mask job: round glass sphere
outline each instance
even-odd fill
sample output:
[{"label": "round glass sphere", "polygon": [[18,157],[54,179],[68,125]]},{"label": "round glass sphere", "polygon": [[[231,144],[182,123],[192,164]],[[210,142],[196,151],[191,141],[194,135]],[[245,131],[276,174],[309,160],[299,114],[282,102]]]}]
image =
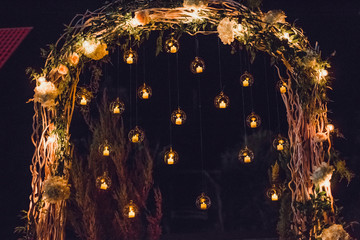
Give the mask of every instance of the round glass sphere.
[{"label": "round glass sphere", "polygon": [[258,115],[253,112],[251,114],[247,116],[246,122],[248,127],[253,128],[258,128],[261,124],[261,119]]},{"label": "round glass sphere", "polygon": [[139,98],[144,100],[149,99],[152,95],[152,91],[151,87],[147,85],[145,83],[139,87],[138,90],[138,96]]},{"label": "round glass sphere", "polygon": [[130,48],[130,49],[125,52],[123,58],[125,63],[130,64],[128,65],[135,64],[136,64],[138,59],[138,55],[136,51],[135,51]]},{"label": "round glass sphere", "polygon": [[166,41],[164,47],[164,48],[167,53],[177,53],[179,49],[179,44],[178,40],[177,40],[172,37],[167,40]]},{"label": "round glass sphere", "polygon": [[214,104],[216,108],[221,109],[225,109],[229,107],[230,101],[229,97],[226,95],[221,91],[219,95],[217,95],[214,99]]},{"label": "round glass sphere", "polygon": [[204,193],[201,193],[201,195],[197,197],[196,201],[195,203],[197,208],[201,210],[205,210],[209,209],[211,205],[211,201],[209,197]]},{"label": "round glass sphere", "polygon": [[133,203],[133,200],[130,200],[129,204],[126,205],[123,209],[123,215],[125,218],[129,218],[130,219],[134,218],[138,215],[139,211],[137,205]]},{"label": "round glass sphere", "polygon": [[104,172],[102,176],[97,177],[96,181],[96,185],[97,189],[105,191],[109,189],[110,188],[112,183],[110,178],[108,176],[107,172]]},{"label": "round glass sphere", "polygon": [[165,152],[164,156],[164,160],[165,164],[169,165],[173,165],[177,163],[179,159],[179,156],[177,152],[172,149],[172,147],[167,151]]},{"label": "round glass sphere", "polygon": [[243,87],[250,87],[252,86],[254,82],[254,78],[251,74],[246,71],[245,72],[240,78],[240,82]]},{"label": "round glass sphere", "polygon": [[125,105],[123,101],[121,101],[118,97],[117,99],[110,103],[109,109],[112,114],[117,115],[121,115],[125,110]]},{"label": "round glass sphere", "polygon": [[78,105],[83,106],[88,106],[91,101],[92,97],[92,93],[88,90],[85,88],[79,88],[76,94],[76,101]]},{"label": "round glass sphere", "polygon": [[288,144],[288,140],[284,137],[283,137],[280,135],[274,139],[273,143],[273,147],[278,151],[282,151],[286,148]]},{"label": "round glass sphere", "polygon": [[241,163],[246,163],[244,164],[252,163],[254,160],[254,153],[246,146],[245,148],[241,149],[238,155],[238,158]]},{"label": "round glass sphere", "polygon": [[284,81],[280,80],[279,82],[278,80],[276,87],[277,85],[277,89],[281,94],[285,94],[287,91],[287,85]]},{"label": "round glass sphere", "polygon": [[199,57],[195,57],[195,59],[191,62],[190,67],[191,72],[195,74],[199,74],[204,72],[205,70],[205,63],[203,59]]},{"label": "round glass sphere", "polygon": [[103,144],[100,145],[98,150],[101,155],[106,157],[110,155],[111,151],[111,146],[106,139]]},{"label": "round glass sphere", "polygon": [[144,131],[137,126],[129,132],[128,137],[129,141],[133,143],[140,143],[144,140],[145,136],[145,135]]},{"label": "round glass sphere", "polygon": [[271,188],[268,189],[266,194],[268,198],[272,201],[278,201],[280,199],[281,195],[281,191],[274,183]]},{"label": "round glass sphere", "polygon": [[187,117],[185,112],[179,108],[178,109],[173,111],[171,115],[171,122],[176,125],[183,125],[186,121]]}]

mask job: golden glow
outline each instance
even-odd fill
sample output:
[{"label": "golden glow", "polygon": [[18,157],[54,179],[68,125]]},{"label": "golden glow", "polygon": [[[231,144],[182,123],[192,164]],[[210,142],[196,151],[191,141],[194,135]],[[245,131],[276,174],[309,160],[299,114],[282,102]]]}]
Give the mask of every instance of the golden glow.
[{"label": "golden glow", "polygon": [[282,151],[284,149],[283,145],[279,143],[277,146],[277,150],[280,151]]},{"label": "golden glow", "polygon": [[245,79],[243,82],[243,87],[248,87],[249,86],[249,82],[248,79]]},{"label": "golden glow", "polygon": [[100,188],[102,190],[107,190],[108,188],[108,186],[106,182],[105,183],[105,179],[101,179],[101,183]]},{"label": "golden glow", "polygon": [[126,60],[126,63],[129,64],[133,64],[134,62],[133,55],[134,54],[130,53]]},{"label": "golden glow", "polygon": [[256,118],[251,118],[250,127],[252,128],[256,128],[257,127]]},{"label": "golden glow", "polygon": [[196,73],[202,73],[203,72],[203,68],[201,66],[197,66],[196,69]]},{"label": "golden glow", "polygon": [[42,76],[43,77],[40,77],[36,80],[40,83],[46,82],[46,78]]},{"label": "golden glow", "polygon": [[144,89],[142,94],[142,98],[144,99],[148,99],[149,98],[149,94],[146,89]]},{"label": "golden glow", "polygon": [[328,71],[326,69],[323,69],[319,70],[319,77],[322,78],[327,76],[328,75]]},{"label": "golden glow", "polygon": [[274,201],[278,201],[279,198],[277,194],[276,193],[275,191],[271,196],[271,200]]},{"label": "golden glow", "polygon": [[175,124],[178,125],[182,125],[181,113],[180,115],[180,113],[177,113],[176,116]]},{"label": "golden glow", "polygon": [[[206,210],[207,208],[207,204],[204,202],[202,202],[200,206],[200,207],[202,210]],[[205,201],[205,200],[204,199],[204,201]]]},{"label": "golden glow", "polygon": [[282,38],[288,40],[290,43],[290,37],[289,33],[285,32],[282,36]]},{"label": "golden glow", "polygon": [[135,143],[139,142],[139,136],[140,135],[136,134],[132,136],[132,142]]},{"label": "golden glow", "polygon": [[80,105],[87,105],[87,100],[85,95],[82,95],[80,103]]},{"label": "golden glow", "polygon": [[250,156],[246,155],[244,158],[244,163],[250,163],[251,161],[251,160]]},{"label": "golden glow", "polygon": [[113,109],[113,113],[115,114],[119,114],[120,112],[119,106],[118,105],[114,107],[116,108]]},{"label": "golden glow", "polygon": [[226,104],[224,101],[225,100],[222,100],[219,105],[219,108],[223,108],[222,109],[226,108],[227,105]]},{"label": "golden glow", "polygon": [[94,41],[91,41],[85,40],[82,45],[84,49],[84,53],[87,55],[91,54],[95,52],[99,44]]},{"label": "golden glow", "polygon": [[285,86],[282,85],[280,88],[280,93],[284,94],[284,92],[285,94],[287,90]]},{"label": "golden glow", "polygon": [[135,212],[132,206],[130,206],[129,209],[128,218],[134,218],[135,216]]},{"label": "golden glow", "polygon": [[107,146],[105,146],[103,152],[103,156],[109,156],[110,154],[109,147]]},{"label": "golden glow", "polygon": [[330,132],[334,131],[334,125],[332,124],[327,124],[326,129],[326,130]]}]

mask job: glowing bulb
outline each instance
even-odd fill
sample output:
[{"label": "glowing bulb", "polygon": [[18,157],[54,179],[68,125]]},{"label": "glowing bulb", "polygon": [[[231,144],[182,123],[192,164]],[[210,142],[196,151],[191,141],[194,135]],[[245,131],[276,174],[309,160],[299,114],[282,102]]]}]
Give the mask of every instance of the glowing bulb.
[{"label": "glowing bulb", "polygon": [[332,124],[327,124],[326,129],[326,130],[330,132],[334,131],[334,125]]},{"label": "glowing bulb", "polygon": [[325,69],[321,69],[319,73],[319,77],[322,78],[327,76],[328,75],[328,71]]},{"label": "glowing bulb", "polygon": [[40,77],[36,80],[40,83],[46,82],[46,78],[44,77]]}]

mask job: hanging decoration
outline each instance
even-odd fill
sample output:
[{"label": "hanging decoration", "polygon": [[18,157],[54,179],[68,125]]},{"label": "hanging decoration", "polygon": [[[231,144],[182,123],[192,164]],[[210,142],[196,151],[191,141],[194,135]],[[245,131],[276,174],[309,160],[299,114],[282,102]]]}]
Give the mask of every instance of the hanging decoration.
[{"label": "hanging decoration", "polygon": [[253,128],[258,128],[261,124],[261,119],[258,115],[253,112],[251,114],[247,116],[246,121],[248,127]]},{"label": "hanging decoration", "polygon": [[195,74],[199,74],[204,72],[205,70],[205,63],[203,59],[199,57],[195,57],[195,59],[191,62],[190,67],[191,72]]},{"label": "hanging decoration", "polygon": [[335,128],[333,124],[327,124],[326,127],[327,132],[331,133],[332,132],[336,129]]},{"label": "hanging decoration", "polygon": [[90,91],[83,87],[78,90],[76,94],[77,102],[80,106],[87,106],[91,101],[92,97],[92,93]]},{"label": "hanging decoration", "polygon": [[245,72],[240,78],[240,82],[243,87],[250,87],[252,86],[254,82],[254,78],[251,74],[246,71]]},{"label": "hanging decoration", "polygon": [[288,143],[288,142],[286,138],[281,136],[282,135],[277,135],[279,136],[275,138],[273,142],[273,147],[278,151],[283,151],[286,145],[287,147]]},{"label": "hanging decoration", "polygon": [[287,86],[286,82],[285,82],[281,80],[279,82],[278,80],[277,87],[278,91],[282,94],[286,93],[287,91]]},{"label": "hanging decoration", "polygon": [[102,176],[97,177],[96,182],[96,187],[100,190],[106,191],[107,190],[111,187],[112,182],[108,175],[109,174],[105,171]]},{"label": "hanging decoration", "polygon": [[180,45],[179,44],[178,40],[177,40],[172,37],[170,38],[169,39],[165,41],[165,45],[164,46],[165,52],[175,54],[173,53],[177,53],[179,50]]},{"label": "hanging decoration", "polygon": [[214,99],[214,103],[215,107],[219,109],[223,109],[228,108],[230,104],[230,100],[228,96],[223,93],[223,91],[221,91],[219,95],[217,95]]},{"label": "hanging decoration", "polygon": [[241,149],[238,155],[238,158],[241,163],[246,163],[244,164],[252,163],[254,159],[254,154],[246,145],[245,148]]},{"label": "hanging decoration", "polygon": [[176,125],[183,125],[186,121],[187,117],[185,112],[178,107],[178,109],[174,110],[171,115],[171,122]]},{"label": "hanging decoration", "polygon": [[281,195],[281,191],[274,183],[271,188],[268,189],[267,193],[267,197],[272,201],[278,201],[280,199]]},{"label": "hanging decoration", "polygon": [[134,204],[133,200],[130,200],[129,204],[128,204],[124,207],[123,212],[124,217],[131,219],[135,218],[139,212],[139,210],[136,204]]},{"label": "hanging decoration", "polygon": [[100,154],[106,157],[110,155],[111,151],[111,146],[108,142],[108,140],[105,140],[104,143],[99,146],[99,150],[98,148]]},{"label": "hanging decoration", "polygon": [[130,142],[135,143],[140,143],[144,140],[145,136],[145,134],[143,130],[137,126],[129,132],[128,137]]},{"label": "hanging decoration", "polygon": [[119,99],[119,96],[117,99],[110,103],[109,109],[112,114],[115,115],[121,115],[125,110],[125,106],[124,102]]},{"label": "hanging decoration", "polygon": [[199,196],[198,196],[195,203],[197,208],[201,210],[208,210],[210,208],[211,204],[211,200],[204,192]]},{"label": "hanging decoration", "polygon": [[138,60],[138,56],[137,52],[133,50],[131,48],[125,52],[123,58],[125,63],[130,64],[128,65],[136,64]]},{"label": "hanging decoration", "polygon": [[164,156],[164,160],[167,165],[173,165],[177,163],[179,159],[179,156],[177,152],[172,149],[172,148],[171,146],[169,150],[165,152]]},{"label": "hanging decoration", "polygon": [[152,95],[152,91],[151,87],[147,85],[145,83],[139,87],[137,93],[139,98],[144,100],[149,99]]}]

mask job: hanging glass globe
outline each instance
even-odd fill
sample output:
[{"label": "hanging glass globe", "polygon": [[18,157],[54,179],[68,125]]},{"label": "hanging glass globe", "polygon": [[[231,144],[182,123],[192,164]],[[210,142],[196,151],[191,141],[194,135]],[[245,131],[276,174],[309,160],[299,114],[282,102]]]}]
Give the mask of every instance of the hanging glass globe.
[{"label": "hanging glass globe", "polygon": [[288,143],[287,139],[286,138],[281,136],[280,134],[278,137],[274,139],[273,143],[273,147],[278,151],[283,151],[285,147]]},{"label": "hanging glass globe", "polygon": [[100,145],[98,150],[100,151],[98,152],[104,156],[109,156],[111,151],[111,146],[106,139],[103,144]]},{"label": "hanging glass globe", "polygon": [[278,80],[277,87],[278,91],[282,94],[286,93],[287,91],[287,85],[284,81],[280,80],[279,82]]},{"label": "hanging glass globe", "polygon": [[179,42],[175,39],[172,37],[167,40],[166,41],[164,47],[165,51],[168,53],[177,53],[179,49]]},{"label": "hanging glass globe", "polygon": [[268,189],[266,194],[269,199],[271,199],[271,201],[278,201],[280,199],[281,195],[281,191],[274,183],[271,188]]},{"label": "hanging glass globe", "polygon": [[252,128],[256,128],[260,126],[261,124],[261,119],[258,115],[253,112],[251,114],[247,116],[246,122],[248,127]]},{"label": "hanging glass globe", "polygon": [[203,59],[199,57],[195,57],[195,59],[191,62],[190,67],[191,72],[195,74],[199,74],[204,72],[205,70],[205,63]]},{"label": "hanging glass globe", "polygon": [[133,203],[133,200],[130,200],[129,204],[126,205],[123,209],[123,216],[130,219],[135,218],[139,212],[137,205]]},{"label": "hanging glass globe", "polygon": [[166,153],[165,151],[164,160],[167,165],[173,165],[177,163],[179,159],[179,156],[177,152],[172,149],[172,147],[170,147],[170,148]]},{"label": "hanging glass globe", "polygon": [[147,85],[144,83],[143,85],[138,88],[138,95],[140,99],[145,99],[143,100],[149,99],[152,95],[152,91],[151,87]]},{"label": "hanging glass globe", "polygon": [[121,115],[125,110],[125,105],[123,101],[121,101],[118,97],[116,100],[110,103],[110,105],[109,109],[112,114],[117,115]]},{"label": "hanging glass globe", "polygon": [[247,146],[241,150],[240,151],[238,155],[238,159],[239,159],[241,163],[246,163],[244,164],[252,163],[254,159],[254,154]]},{"label": "hanging glass globe", "polygon": [[209,209],[211,205],[211,201],[209,197],[204,193],[201,193],[201,195],[197,197],[196,201],[195,203],[197,208],[201,210],[205,210]]},{"label": "hanging glass globe", "polygon": [[125,52],[123,58],[124,58],[124,62],[130,65],[132,64],[136,64],[138,59],[138,55],[136,51],[135,51],[130,48],[130,49]]},{"label": "hanging glass globe", "polygon": [[252,86],[254,82],[254,78],[251,74],[246,71],[245,72],[240,78],[240,82],[243,87],[250,87]]},{"label": "hanging glass globe", "polygon": [[76,102],[81,106],[87,106],[90,102],[92,98],[92,93],[88,90],[85,88],[79,88],[76,94]]},{"label": "hanging glass globe", "polygon": [[187,117],[185,112],[179,108],[178,109],[173,111],[171,115],[171,122],[176,125],[183,125],[186,121]]},{"label": "hanging glass globe", "polygon": [[143,130],[142,130],[137,126],[129,132],[128,137],[129,141],[133,143],[140,143],[144,140],[145,134]]},{"label": "hanging glass globe", "polygon": [[106,172],[104,172],[102,176],[99,176],[96,180],[96,185],[97,189],[106,191],[107,190],[110,188],[112,183],[110,178],[108,177],[108,173]]},{"label": "hanging glass globe", "polygon": [[229,107],[230,101],[229,97],[224,94],[222,90],[219,95],[217,95],[214,99],[214,104],[216,108],[220,109],[224,109]]}]

